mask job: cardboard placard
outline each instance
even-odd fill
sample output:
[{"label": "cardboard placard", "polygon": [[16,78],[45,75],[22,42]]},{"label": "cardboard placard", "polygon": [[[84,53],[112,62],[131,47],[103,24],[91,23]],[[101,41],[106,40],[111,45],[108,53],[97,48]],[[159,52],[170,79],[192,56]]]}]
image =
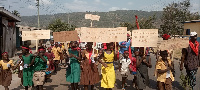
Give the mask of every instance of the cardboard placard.
[{"label": "cardboard placard", "polygon": [[157,47],[158,37],[158,29],[141,29],[137,30],[133,30],[132,33],[132,46],[135,47]]},{"label": "cardboard placard", "polygon": [[189,38],[177,38],[173,39],[165,40],[161,41],[161,45],[159,45],[159,49],[162,50],[169,50],[173,49],[174,50],[182,48],[185,48],[189,46]]},{"label": "cardboard placard", "polygon": [[99,42],[104,43],[113,42],[117,42],[126,41],[127,39],[127,27],[110,28],[93,28],[81,27],[81,34],[80,38],[82,42]]},{"label": "cardboard placard", "polygon": [[45,39],[50,39],[50,30],[37,30],[33,31],[22,31],[22,41],[30,40],[34,40]]},{"label": "cardboard placard", "polygon": [[95,20],[99,21],[100,17],[101,16],[89,14],[85,14],[85,19]]},{"label": "cardboard placard", "polygon": [[56,42],[60,42],[73,41],[78,41],[79,38],[78,35],[77,31],[63,31],[59,32],[53,32],[54,41]]}]

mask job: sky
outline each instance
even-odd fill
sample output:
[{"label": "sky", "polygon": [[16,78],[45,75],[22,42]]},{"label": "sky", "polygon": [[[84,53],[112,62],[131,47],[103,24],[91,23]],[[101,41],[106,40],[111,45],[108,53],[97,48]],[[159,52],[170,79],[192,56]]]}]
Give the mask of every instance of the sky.
[{"label": "sky", "polygon": [[[134,10],[153,11],[162,11],[164,7],[173,2],[179,2],[184,0],[39,0],[40,2],[40,15],[50,14],[63,13],[79,12],[94,11],[103,12],[119,10]],[[28,16],[37,15],[37,13],[36,0],[0,0],[0,6],[2,6],[6,9],[10,11],[16,10],[19,11],[20,15],[23,16]],[[200,0],[191,0],[191,4],[190,11],[193,12],[199,12],[200,14]]]}]

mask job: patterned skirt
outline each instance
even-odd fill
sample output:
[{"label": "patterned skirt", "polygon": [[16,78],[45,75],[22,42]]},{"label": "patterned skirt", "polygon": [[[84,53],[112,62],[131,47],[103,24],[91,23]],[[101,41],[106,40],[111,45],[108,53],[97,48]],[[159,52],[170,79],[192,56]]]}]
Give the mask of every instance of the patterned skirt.
[{"label": "patterned skirt", "polygon": [[12,78],[12,74],[11,70],[7,69],[5,70],[1,70],[0,75],[0,79],[1,77],[0,81],[0,85],[5,86],[10,86]]}]

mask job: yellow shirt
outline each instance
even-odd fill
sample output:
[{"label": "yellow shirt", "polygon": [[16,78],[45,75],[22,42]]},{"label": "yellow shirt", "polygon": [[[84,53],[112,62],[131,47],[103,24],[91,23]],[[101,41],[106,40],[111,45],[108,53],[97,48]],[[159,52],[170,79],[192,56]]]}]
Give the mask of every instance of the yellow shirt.
[{"label": "yellow shirt", "polygon": [[13,61],[13,60],[8,61],[10,62],[4,63],[3,60],[0,61],[0,66],[4,67],[3,68],[3,70],[9,69],[8,68],[8,64],[10,64],[10,68],[12,66],[14,66]]},{"label": "yellow shirt", "polygon": [[[163,70],[167,69],[167,66],[166,66],[164,61],[161,59],[159,59],[156,64],[156,71],[159,70],[157,69]],[[156,72],[157,76],[157,81],[164,82],[165,84],[167,72],[165,73],[160,74],[157,72]],[[170,69],[170,77],[172,80],[173,82],[174,80],[174,78],[172,73]],[[171,61],[172,60],[168,59],[169,63],[169,65],[171,65]]]},{"label": "yellow shirt", "polygon": [[55,57],[54,60],[60,60],[60,54],[58,53],[61,53],[61,48],[59,47],[55,48],[57,47],[53,47],[52,49],[52,53],[53,52]]}]

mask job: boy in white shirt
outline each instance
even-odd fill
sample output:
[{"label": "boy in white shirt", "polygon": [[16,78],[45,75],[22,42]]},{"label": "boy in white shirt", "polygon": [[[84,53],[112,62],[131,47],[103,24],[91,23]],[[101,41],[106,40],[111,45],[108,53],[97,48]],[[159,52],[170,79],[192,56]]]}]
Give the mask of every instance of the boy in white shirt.
[{"label": "boy in white shirt", "polygon": [[123,57],[120,61],[120,66],[119,71],[121,72],[122,78],[122,90],[125,90],[125,85],[127,77],[128,77],[128,73],[131,72],[129,70],[129,66],[131,63],[131,61],[129,57],[129,52],[128,51],[124,51]]}]

